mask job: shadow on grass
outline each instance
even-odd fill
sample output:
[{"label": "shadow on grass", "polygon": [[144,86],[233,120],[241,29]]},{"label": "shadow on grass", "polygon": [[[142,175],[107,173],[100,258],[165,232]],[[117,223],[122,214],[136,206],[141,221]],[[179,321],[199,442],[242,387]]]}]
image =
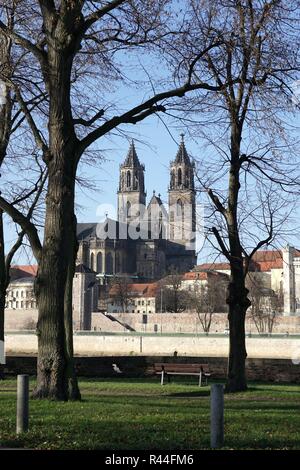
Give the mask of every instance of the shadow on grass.
[{"label": "shadow on grass", "polygon": [[209,397],[210,395],[210,390],[200,390],[202,391],[197,391],[185,392],[187,391],[182,392],[178,392],[170,393],[164,396],[170,397],[195,398],[200,398]]}]

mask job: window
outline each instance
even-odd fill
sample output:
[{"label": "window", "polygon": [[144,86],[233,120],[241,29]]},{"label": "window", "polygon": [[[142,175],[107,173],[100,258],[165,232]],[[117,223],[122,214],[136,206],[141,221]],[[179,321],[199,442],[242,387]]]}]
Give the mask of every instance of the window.
[{"label": "window", "polygon": [[126,207],[126,213],[127,217],[130,217],[131,215],[131,204],[128,200]]},{"label": "window", "polygon": [[110,252],[106,254],[105,262],[106,262],[105,270],[107,274],[113,274],[113,257],[111,252]]},{"label": "window", "polygon": [[21,291],[21,298],[23,298],[24,293],[25,292]]},{"label": "window", "polygon": [[20,303],[21,308],[25,307],[24,306],[24,302],[22,300]]},{"label": "window", "polygon": [[180,167],[178,170],[178,185],[181,185],[182,183],[182,171]]},{"label": "window", "polygon": [[97,257],[97,272],[100,273],[102,272],[102,253],[100,252],[98,252]]},{"label": "window", "polygon": [[131,185],[131,175],[130,171],[127,171],[126,182],[127,187],[130,187]]},{"label": "window", "polygon": [[90,267],[93,271],[94,269],[94,255],[92,252],[90,259]]},{"label": "window", "polygon": [[149,301],[148,299],[148,305],[152,304],[151,303],[150,299]]},{"label": "window", "polygon": [[18,299],[19,295],[19,291],[16,291],[16,296]]},{"label": "window", "polygon": [[19,303],[20,302],[16,301],[16,308],[19,308]]}]

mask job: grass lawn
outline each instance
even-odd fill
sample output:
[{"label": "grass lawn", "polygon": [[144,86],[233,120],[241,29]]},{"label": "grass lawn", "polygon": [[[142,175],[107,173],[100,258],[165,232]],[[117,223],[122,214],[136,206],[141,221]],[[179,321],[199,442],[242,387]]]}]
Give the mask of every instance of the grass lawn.
[{"label": "grass lawn", "polygon": [[[7,380],[0,382],[0,447],[23,447],[33,449],[61,449],[152,450],[192,450],[209,448],[209,387],[198,388],[195,382],[177,379],[173,383],[160,386],[158,379],[81,379],[80,384],[83,401],[66,403],[30,400],[30,431],[19,437],[15,436],[16,394],[16,380]],[[290,385],[258,384],[250,384],[248,392],[225,396],[225,449],[300,449],[300,386]],[[30,388],[34,387],[34,380],[30,379]]]}]

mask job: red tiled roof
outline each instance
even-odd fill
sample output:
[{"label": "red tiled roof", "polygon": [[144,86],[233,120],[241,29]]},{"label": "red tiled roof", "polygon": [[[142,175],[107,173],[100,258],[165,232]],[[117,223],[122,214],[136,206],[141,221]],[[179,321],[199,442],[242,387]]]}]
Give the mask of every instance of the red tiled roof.
[{"label": "red tiled roof", "polygon": [[208,273],[206,272],[188,272],[183,275],[183,280],[206,280],[208,277]]},{"label": "red tiled roof", "polygon": [[[283,259],[281,250],[258,250],[254,255],[251,261],[250,266],[250,271],[267,272],[273,269],[283,269]],[[225,262],[223,263],[206,263],[199,265],[195,266],[194,271],[203,271],[207,270],[209,271],[213,270],[218,271],[225,271],[230,270],[230,264]],[[295,249],[295,256],[300,256],[300,251]]]},{"label": "red tiled roof", "polygon": [[208,270],[206,271],[217,270],[230,270],[230,265],[229,263],[221,262],[219,263],[205,263],[195,266],[194,270],[197,271],[203,271]]},{"label": "red tiled roof", "polygon": [[283,259],[281,250],[260,250],[255,253],[252,259],[252,263],[251,270],[255,271],[266,272],[270,271],[272,269],[283,269]]},{"label": "red tiled roof", "polygon": [[[155,297],[158,289],[157,283],[132,283],[134,284],[130,284],[126,287],[127,293],[128,291],[128,296],[139,297]],[[117,284],[111,287],[109,293],[111,296],[118,295],[119,287]]]},{"label": "red tiled roof", "polygon": [[24,277],[35,277],[37,273],[38,266],[36,265],[13,265],[11,268],[10,273],[12,281],[13,280]]}]

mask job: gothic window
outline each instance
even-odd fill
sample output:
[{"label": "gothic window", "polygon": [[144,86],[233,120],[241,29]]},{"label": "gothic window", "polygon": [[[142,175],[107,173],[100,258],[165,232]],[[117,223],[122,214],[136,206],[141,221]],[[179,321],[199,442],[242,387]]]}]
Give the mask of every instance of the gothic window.
[{"label": "gothic window", "polygon": [[181,232],[181,237],[183,240],[184,236],[184,206],[181,200],[179,199],[177,202],[177,225]]},{"label": "gothic window", "polygon": [[182,183],[182,171],[180,167],[178,170],[178,185],[181,185]]},{"label": "gothic window", "polygon": [[178,217],[183,217],[183,204],[180,198],[179,200],[178,198],[177,203],[176,212]]},{"label": "gothic window", "polygon": [[189,171],[190,170],[186,169],[185,174],[185,185],[188,189],[189,185]]},{"label": "gothic window", "polygon": [[130,171],[127,171],[127,175],[126,180],[127,187],[130,187],[131,185],[131,175]]},{"label": "gothic window", "polygon": [[97,272],[100,273],[102,272],[102,254],[100,251],[97,255]]},{"label": "gothic window", "polygon": [[137,190],[138,188],[138,171],[135,171],[134,182],[134,186],[133,184],[134,188],[132,189]]},{"label": "gothic window", "polygon": [[126,213],[127,211],[127,217],[130,217],[131,215],[131,204],[128,200],[127,204],[127,208]]},{"label": "gothic window", "polygon": [[170,185],[171,189],[173,189],[175,185],[175,172],[173,169],[171,172],[171,181]]},{"label": "gothic window", "polygon": [[111,252],[110,252],[106,254],[106,268],[105,270],[107,274],[113,274],[113,257]]},{"label": "gothic window", "polygon": [[92,252],[90,259],[90,267],[93,271],[94,269],[94,255]]}]

